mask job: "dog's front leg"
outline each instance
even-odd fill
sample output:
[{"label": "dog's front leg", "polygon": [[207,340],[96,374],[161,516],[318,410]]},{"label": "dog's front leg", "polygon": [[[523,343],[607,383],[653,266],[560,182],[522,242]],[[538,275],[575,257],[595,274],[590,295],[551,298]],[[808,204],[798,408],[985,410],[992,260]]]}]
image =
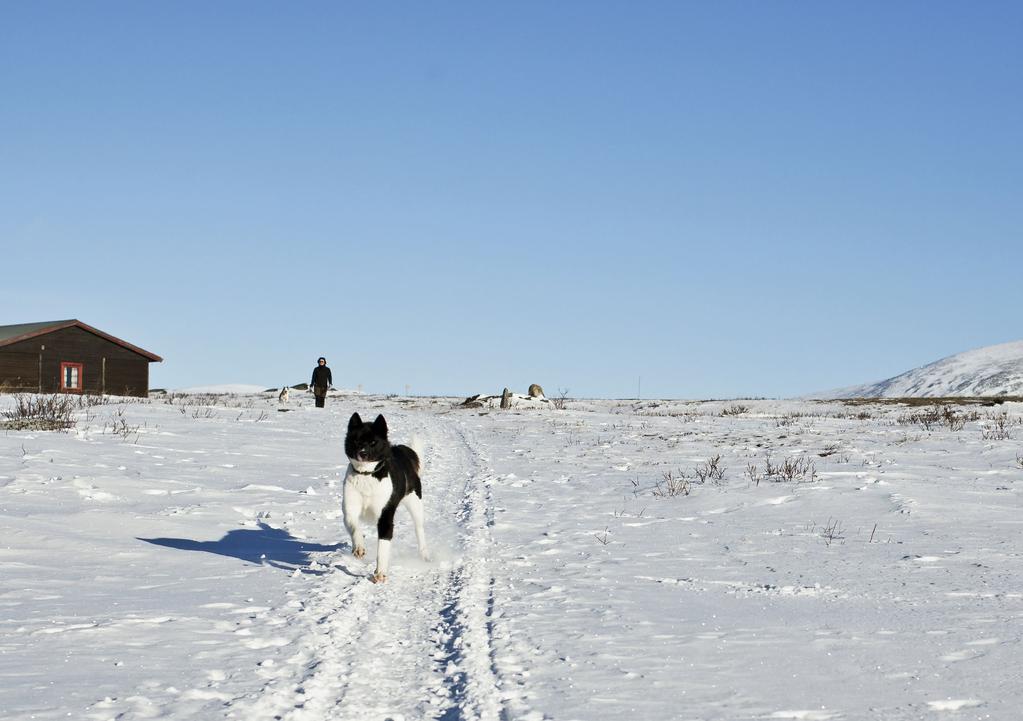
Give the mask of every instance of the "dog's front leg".
[{"label": "dog's front leg", "polygon": [[390,548],[393,535],[394,516],[396,507],[389,505],[382,510],[378,525],[378,546],[376,571],[370,579],[375,583],[380,583],[386,581],[389,566]]},{"label": "dog's front leg", "polygon": [[361,560],[365,555],[366,551],[364,538],[358,524],[361,508],[361,494],[345,485],[343,495],[342,508],[343,522],[351,538],[353,555]]}]

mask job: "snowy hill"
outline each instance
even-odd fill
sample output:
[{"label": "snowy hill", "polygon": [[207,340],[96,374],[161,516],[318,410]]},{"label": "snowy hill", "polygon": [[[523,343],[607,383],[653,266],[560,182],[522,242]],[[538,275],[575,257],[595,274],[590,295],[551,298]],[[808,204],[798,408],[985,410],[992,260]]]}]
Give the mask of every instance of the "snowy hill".
[{"label": "snowy hill", "polygon": [[845,388],[826,395],[837,398],[871,397],[923,397],[1023,395],[1023,340],[976,349],[951,356],[877,383]]}]

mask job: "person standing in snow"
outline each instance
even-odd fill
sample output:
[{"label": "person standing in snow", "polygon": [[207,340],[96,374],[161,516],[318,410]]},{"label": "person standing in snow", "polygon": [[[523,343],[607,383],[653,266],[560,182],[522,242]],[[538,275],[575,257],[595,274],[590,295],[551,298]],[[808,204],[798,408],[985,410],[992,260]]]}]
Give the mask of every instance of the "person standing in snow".
[{"label": "person standing in snow", "polygon": [[325,399],[328,388],[332,386],[332,375],[324,357],[320,357],[317,362],[317,366],[313,369],[312,376],[310,383],[310,390],[315,394],[315,399],[316,407],[321,408],[325,407]]}]

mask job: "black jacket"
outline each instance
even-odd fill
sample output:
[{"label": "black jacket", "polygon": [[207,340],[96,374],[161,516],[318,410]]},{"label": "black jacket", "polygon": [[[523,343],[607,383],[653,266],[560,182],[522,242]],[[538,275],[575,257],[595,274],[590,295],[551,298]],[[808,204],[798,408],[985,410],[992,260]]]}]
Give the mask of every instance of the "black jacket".
[{"label": "black jacket", "polygon": [[326,387],[333,384],[331,371],[327,365],[321,366],[317,365],[313,371],[310,386],[317,386]]}]

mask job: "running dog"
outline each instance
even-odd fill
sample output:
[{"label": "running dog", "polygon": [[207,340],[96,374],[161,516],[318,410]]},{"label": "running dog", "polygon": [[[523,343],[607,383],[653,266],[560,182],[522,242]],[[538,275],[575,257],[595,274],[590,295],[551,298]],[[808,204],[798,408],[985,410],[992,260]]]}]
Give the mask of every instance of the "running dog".
[{"label": "running dog", "polygon": [[378,533],[377,559],[376,570],[370,579],[375,583],[386,581],[388,571],[395,513],[399,505],[404,505],[413,520],[421,559],[430,560],[424,531],[421,481],[419,475],[422,449],[414,438],[411,442],[412,447],[391,444],[388,439],[387,423],[381,414],[373,423],[364,423],[357,412],[350,417],[345,443],[345,452],[350,462],[344,479],[342,508],[345,527],[351,536],[353,553],[356,558],[364,558],[366,551],[364,536],[358,525],[360,521],[376,524]]}]

